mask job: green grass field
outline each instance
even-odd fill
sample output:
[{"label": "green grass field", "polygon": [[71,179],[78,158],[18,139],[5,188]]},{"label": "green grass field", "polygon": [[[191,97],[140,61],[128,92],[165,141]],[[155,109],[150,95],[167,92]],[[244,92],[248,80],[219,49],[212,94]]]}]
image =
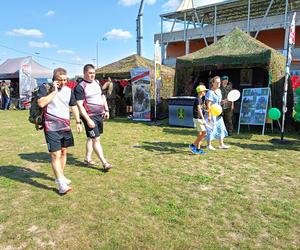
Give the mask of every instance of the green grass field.
[{"label": "green grass field", "polygon": [[296,142],[292,145],[273,145],[269,140],[280,136],[277,134],[261,136],[258,131],[244,133],[225,139],[226,143],[233,147],[229,150],[217,150],[204,156],[192,155],[187,147],[195,138],[195,129],[177,128],[166,126],[150,126],[144,123],[136,123],[121,119],[112,120],[105,123],[105,132],[101,139],[106,157],[115,167],[107,174],[96,168],[87,168],[82,165],[85,149],[85,134],[74,134],[76,146],[70,149],[65,175],[72,180],[73,191],[65,196],[58,195],[50,165],[49,157],[42,132],[35,131],[34,126],[27,123],[27,111],[0,111],[0,249],[300,249],[300,146],[299,135],[286,135]]}]

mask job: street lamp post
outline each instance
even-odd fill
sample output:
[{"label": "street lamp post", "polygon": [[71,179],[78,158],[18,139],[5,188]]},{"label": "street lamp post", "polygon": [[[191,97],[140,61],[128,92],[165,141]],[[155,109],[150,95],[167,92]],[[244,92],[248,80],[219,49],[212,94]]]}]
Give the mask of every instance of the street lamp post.
[{"label": "street lamp post", "polygon": [[98,55],[99,45],[99,41],[97,38],[96,51],[96,60],[97,58],[96,63],[96,68],[98,68]]},{"label": "street lamp post", "polygon": [[[97,39],[96,48],[96,60],[97,58],[96,66],[98,69],[99,63],[99,49],[100,43],[99,39]],[[105,41],[108,39],[106,37],[101,37],[103,38],[100,40]]]},{"label": "street lamp post", "polygon": [[37,62],[39,62],[39,58],[40,52],[35,52],[37,60]]}]

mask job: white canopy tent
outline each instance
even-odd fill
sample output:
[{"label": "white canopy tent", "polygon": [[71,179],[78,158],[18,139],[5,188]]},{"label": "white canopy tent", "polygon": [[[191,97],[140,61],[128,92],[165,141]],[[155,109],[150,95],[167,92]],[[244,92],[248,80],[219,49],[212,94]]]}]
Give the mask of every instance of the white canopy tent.
[{"label": "white canopy tent", "polygon": [[189,9],[197,8],[207,6],[214,4],[225,2],[227,1],[225,0],[183,0],[177,10],[177,11],[181,11]]},{"label": "white canopy tent", "polygon": [[22,65],[24,61],[29,61],[28,62],[31,67],[31,77],[36,78],[51,78],[52,76],[52,70],[49,69],[41,65],[40,64],[33,60],[31,56],[27,57],[24,57],[8,59],[3,63],[0,66],[0,79],[10,79],[19,78],[19,73],[21,66]]}]

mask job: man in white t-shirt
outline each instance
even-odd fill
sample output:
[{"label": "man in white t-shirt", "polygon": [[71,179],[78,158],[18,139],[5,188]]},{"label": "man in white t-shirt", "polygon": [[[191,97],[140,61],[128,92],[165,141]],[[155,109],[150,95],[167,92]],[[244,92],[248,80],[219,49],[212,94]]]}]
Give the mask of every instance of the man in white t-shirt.
[{"label": "man in white t-shirt", "polygon": [[82,130],[79,113],[77,106],[73,88],[68,84],[67,71],[62,68],[56,68],[53,73],[53,86],[50,92],[46,85],[41,85],[38,93],[39,97],[38,104],[43,110],[44,116],[43,120],[44,132],[47,144],[51,157],[51,163],[54,174],[56,178],[55,182],[59,185],[59,194],[65,194],[72,190],[70,186],[71,181],[64,176],[64,170],[67,158],[67,148],[75,145],[70,125],[70,107],[71,107],[76,123],[76,129],[79,134]]},{"label": "man in white t-shirt", "polygon": [[113,166],[109,163],[108,163],[104,156],[102,147],[100,141],[100,136],[103,132],[103,120],[109,118],[109,111],[106,99],[102,91],[98,81],[95,80],[95,68],[92,64],[88,64],[84,66],[84,79],[76,86],[75,91],[75,95],[80,114],[85,127],[87,137],[86,148],[86,153],[84,161],[85,165],[95,165],[95,162],[92,161],[92,155],[93,149],[100,160],[101,160],[104,170],[108,170]]}]

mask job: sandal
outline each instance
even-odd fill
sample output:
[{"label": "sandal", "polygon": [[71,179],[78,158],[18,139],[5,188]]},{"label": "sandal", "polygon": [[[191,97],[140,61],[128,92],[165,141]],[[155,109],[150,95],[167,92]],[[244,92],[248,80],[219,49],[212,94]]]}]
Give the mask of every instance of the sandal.
[{"label": "sandal", "polygon": [[84,164],[88,166],[95,166],[96,164],[97,163],[92,160],[89,161],[85,160],[84,159]]},{"label": "sandal", "polygon": [[111,164],[107,162],[104,164],[103,163],[103,168],[104,170],[108,170],[112,168],[112,164]]}]

